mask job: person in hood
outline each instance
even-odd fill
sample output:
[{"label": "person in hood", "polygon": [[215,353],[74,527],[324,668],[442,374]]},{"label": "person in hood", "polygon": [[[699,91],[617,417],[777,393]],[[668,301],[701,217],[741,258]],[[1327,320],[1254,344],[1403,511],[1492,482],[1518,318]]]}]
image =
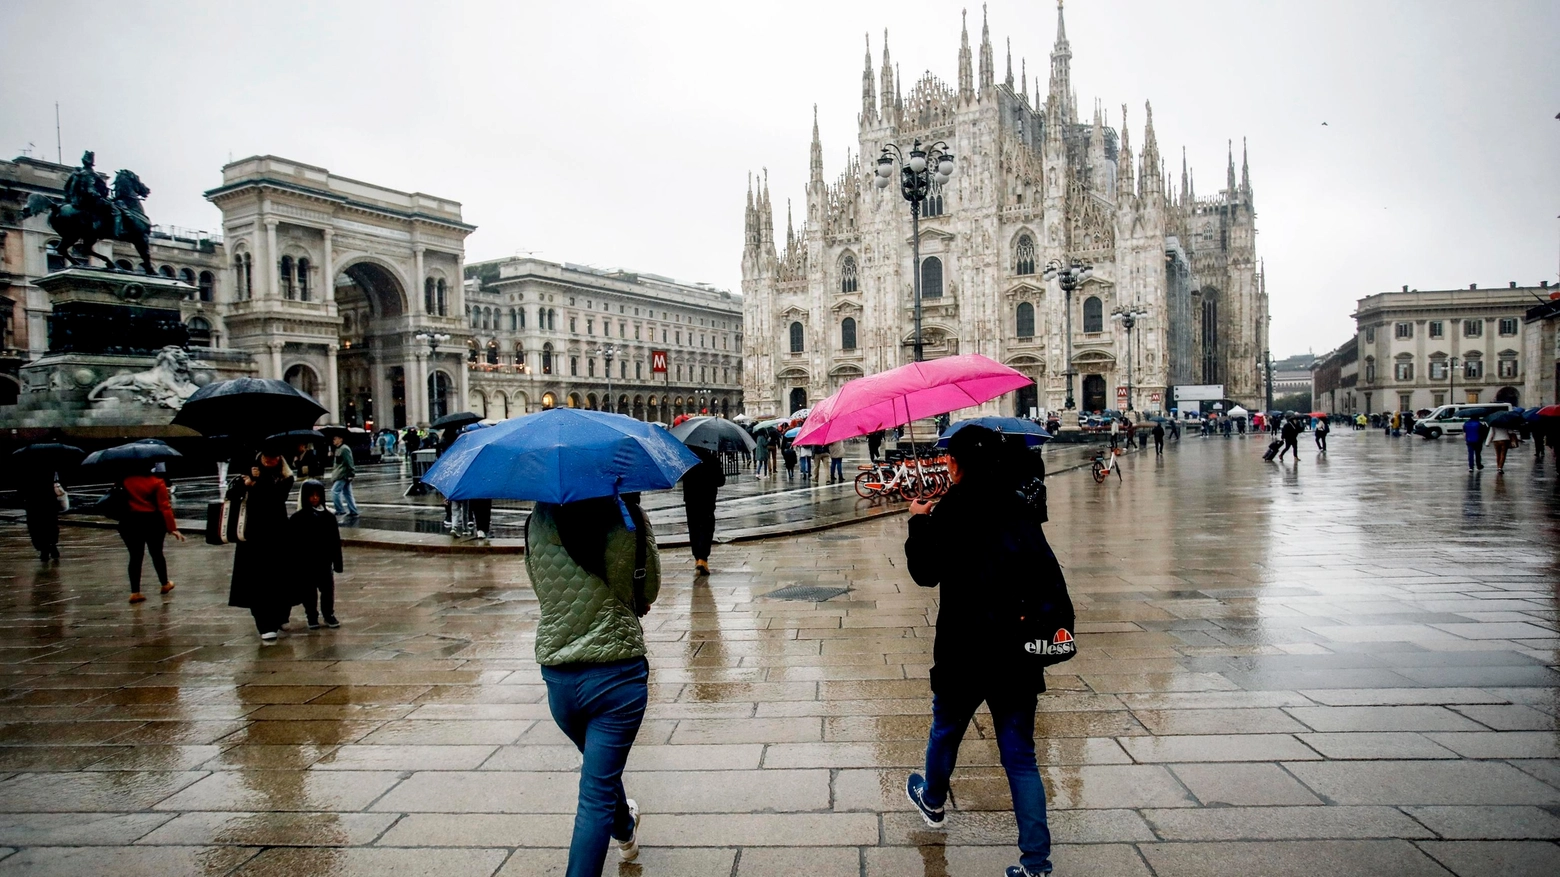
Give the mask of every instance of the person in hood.
[{"label": "person in hood", "polygon": [[140,591],[143,554],[149,554],[163,594],[168,594],[175,586],[169,579],[163,551],[164,538],[169,535],[182,542],[186,539],[178,529],[174,516],[169,489],[162,476],[165,471],[164,463],[157,463],[149,473],[128,476],[123,481],[128,513],[119,525],[119,532],[129,552],[130,604],[144,602],[145,598]]},{"label": "person in hood", "polygon": [[[1003,614],[1015,587],[1033,584],[1038,576],[1060,582],[1061,570],[1038,528],[1022,526],[1031,514],[1014,488],[1004,462],[1001,436],[993,430],[971,425],[954,434],[949,440],[949,473],[955,483],[935,507],[923,499],[912,503],[905,548],[908,572],[919,586],[941,588],[930,682],[933,693],[932,718],[923,773],[910,773],[905,790],[926,824],[937,829],[945,823],[944,807],[962,739],[979,705],[989,705],[1002,766],[1007,774],[1019,834],[1020,864],[1007,868],[1006,877],[1034,877],[1051,872],[1051,836],[1046,817],[1046,795],[1035,756],[1034,729],[1037,695],[1045,690],[1044,674],[1016,665],[996,633],[1011,621]],[[1041,561],[1035,569],[1036,555],[1013,548],[1022,539],[1036,550]]]},{"label": "person in hood", "polygon": [[340,626],[334,612],[335,591],[333,573],[344,572],[339,528],[335,517],[325,505],[325,485],[313,479],[303,482],[300,492],[300,509],[289,518],[289,542],[296,567],[295,575],[300,599],[304,608],[309,630],[317,630],[322,624],[333,629]]},{"label": "person in hood", "polygon": [[227,500],[241,520],[239,541],[235,548],[229,598],[229,606],[250,609],[263,645],[273,645],[287,621],[294,590],[288,586],[287,541],[288,503],[296,477],[281,455],[262,450],[246,474],[233,478],[227,493]]}]

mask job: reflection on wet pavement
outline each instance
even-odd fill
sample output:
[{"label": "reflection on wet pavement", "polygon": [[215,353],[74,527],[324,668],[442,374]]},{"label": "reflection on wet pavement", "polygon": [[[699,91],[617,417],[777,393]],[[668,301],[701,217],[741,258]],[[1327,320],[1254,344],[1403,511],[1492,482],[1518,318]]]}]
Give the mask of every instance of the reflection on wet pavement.
[{"label": "reflection on wet pavement", "polygon": [[[1505,476],[1466,475],[1454,444],[1335,432],[1330,456],[1281,465],[1261,462],[1262,441],[1188,438],[1165,454],[1125,457],[1122,482],[1096,485],[1082,472],[1052,479],[1050,533],[1080,609],[1080,656],[1053,672],[1036,721],[1060,874],[1560,874],[1559,478],[1518,455]],[[260,648],[246,613],[225,607],[230,551],[193,542],[169,548],[175,593],[125,606],[121,547],[111,532],[67,527],[59,566],[39,567],[19,526],[0,527],[0,874],[559,874],[569,836],[578,756],[552,723],[531,649],[537,608],[518,557],[351,550],[337,590],[341,630],[293,631],[276,648]],[[924,755],[934,592],[913,587],[902,569],[903,518],[886,517],[827,532],[717,547],[712,578],[697,583],[684,550],[667,550],[664,597],[646,621],[653,671],[650,708],[625,783],[647,812],[642,861],[609,874],[995,875],[1015,860],[1016,831],[988,717],[979,714],[962,751],[947,831],[927,831],[902,796],[903,777]],[[780,492],[732,486],[757,517]],[[680,497],[671,492],[658,508],[670,531]],[[823,502],[846,502],[847,487],[812,491]],[[360,488],[365,506],[395,486]]]}]

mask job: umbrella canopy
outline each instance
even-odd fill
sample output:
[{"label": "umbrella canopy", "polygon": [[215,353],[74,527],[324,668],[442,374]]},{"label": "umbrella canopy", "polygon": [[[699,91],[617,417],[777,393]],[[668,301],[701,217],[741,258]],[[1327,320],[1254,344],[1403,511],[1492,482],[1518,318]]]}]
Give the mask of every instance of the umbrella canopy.
[{"label": "umbrella canopy", "polygon": [[797,440],[805,444],[825,444],[907,424],[914,420],[977,405],[1034,382],[1028,377],[977,353],[923,362],[916,362],[847,382],[841,389],[814,406]]},{"label": "umbrella canopy", "polygon": [[1537,409],[1536,418],[1560,418],[1560,405],[1548,405]]},{"label": "umbrella canopy", "polygon": [[738,414],[730,418],[732,422],[741,424],[752,423],[754,419],[744,414]]},{"label": "umbrella canopy", "polygon": [[562,503],[629,492],[670,488],[699,459],[666,430],[624,415],[577,409],[555,408],[460,436],[428,471],[423,480],[452,500],[485,499],[521,499]]},{"label": "umbrella canopy", "polygon": [[241,378],[208,384],[189,396],[173,420],[174,424],[188,427],[206,436],[224,435],[247,439],[257,439],[286,430],[309,428],[326,410],[316,400],[282,380],[254,378]]},{"label": "umbrella canopy", "polygon": [[82,449],[66,444],[50,442],[32,443],[12,452],[13,464],[30,468],[55,470],[80,464],[86,455]]},{"label": "umbrella canopy", "polygon": [[98,451],[88,455],[83,462],[83,466],[90,466],[117,463],[125,464],[136,463],[152,464],[181,457],[182,455],[162,441],[154,439],[144,439]]},{"label": "umbrella canopy", "polygon": [[1250,413],[1249,411],[1241,406],[1237,405],[1228,410],[1227,415],[1233,418],[1249,417]]},{"label": "umbrella canopy", "polygon": [[745,450],[751,450],[757,445],[744,429],[732,422],[716,417],[693,417],[674,427],[670,431],[673,436],[690,447],[701,447],[710,450],[719,450],[722,442],[730,442]]},{"label": "umbrella canopy", "polygon": [[755,431],[767,429],[778,429],[782,427],[788,426],[789,422],[787,419],[772,419],[758,423],[753,427]]},{"label": "umbrella canopy", "polygon": [[1051,434],[1038,424],[1024,418],[991,416],[968,419],[953,424],[939,437],[937,445],[945,447],[953,434],[968,426],[980,426],[998,431],[1004,435],[1022,435],[1026,437],[1026,445],[1032,447],[1040,445],[1052,438]]},{"label": "umbrella canopy", "polygon": [[439,429],[454,427],[459,428],[483,420],[482,416],[471,412],[456,412],[441,417],[435,420],[430,424],[430,428]]},{"label": "umbrella canopy", "polygon": [[793,427],[793,428],[785,432],[784,437],[794,440],[801,431],[801,427]]},{"label": "umbrella canopy", "polygon": [[1309,413],[1310,417],[1321,419],[1324,419],[1330,416],[1328,412],[1318,411],[1313,411]]},{"label": "umbrella canopy", "polygon": [[271,451],[290,451],[300,444],[315,444],[324,443],[327,438],[322,432],[315,430],[290,430],[265,437],[261,444],[262,450]]},{"label": "umbrella canopy", "polygon": [[803,408],[793,412],[788,416],[791,421],[804,420],[812,413],[812,408]]},{"label": "umbrella canopy", "polygon": [[1485,418],[1486,422],[1493,427],[1499,427],[1509,429],[1521,428],[1525,422],[1522,413],[1518,411],[1508,410],[1495,413]]}]

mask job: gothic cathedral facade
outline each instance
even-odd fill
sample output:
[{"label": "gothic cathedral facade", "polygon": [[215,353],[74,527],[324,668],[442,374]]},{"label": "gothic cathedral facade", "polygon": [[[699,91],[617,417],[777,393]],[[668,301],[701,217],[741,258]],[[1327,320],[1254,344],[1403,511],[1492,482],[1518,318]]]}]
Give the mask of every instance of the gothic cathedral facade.
[{"label": "gothic cathedral facade", "polygon": [[[1225,188],[1213,197],[1197,197],[1183,157],[1179,193],[1171,186],[1155,136],[1151,106],[1146,105],[1141,153],[1132,152],[1123,113],[1119,137],[1097,106],[1083,122],[1070,79],[1071,53],[1059,7],[1047,98],[1029,95],[1027,73],[1015,84],[1010,53],[1005,80],[997,81],[989,30],[983,20],[977,79],[966,26],[961,36],[957,89],[926,73],[902,95],[884,34],[882,67],[874,74],[869,40],[859,119],[859,151],[833,184],[826,184],[815,112],[805,221],[798,231],[788,215],[783,248],[777,245],[767,175],[749,186],[742,265],[745,333],[744,393],[749,412],[783,414],[814,403],[849,379],[911,362],[914,343],[913,273],[921,271],[925,358],[978,352],[1032,376],[1035,384],[982,413],[1025,414],[1035,408],[1063,409],[1072,372],[1078,409],[1128,408],[1146,412],[1173,408],[1173,386],[1222,383],[1227,398],[1259,406],[1268,327],[1267,295],[1255,250],[1255,210],[1244,150],[1238,181],[1231,148]],[[909,205],[895,186],[873,187],[871,165],[887,143],[907,153],[916,139],[927,145],[942,141],[956,156],[956,174],[925,201],[920,228],[920,265],[914,265]],[[1069,296],[1041,276],[1050,260],[1091,264],[1094,273]],[[1138,312],[1130,341],[1117,313]]]}]

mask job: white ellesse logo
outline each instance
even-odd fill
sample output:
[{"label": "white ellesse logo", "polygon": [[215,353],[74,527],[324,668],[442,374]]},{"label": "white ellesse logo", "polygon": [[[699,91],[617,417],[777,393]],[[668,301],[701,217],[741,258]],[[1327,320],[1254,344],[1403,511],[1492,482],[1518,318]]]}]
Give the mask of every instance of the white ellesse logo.
[{"label": "white ellesse logo", "polygon": [[1024,647],[1026,652],[1036,655],[1057,656],[1074,654],[1076,650],[1074,639],[1067,629],[1059,629],[1051,640],[1038,639],[1032,642],[1025,642]]}]

